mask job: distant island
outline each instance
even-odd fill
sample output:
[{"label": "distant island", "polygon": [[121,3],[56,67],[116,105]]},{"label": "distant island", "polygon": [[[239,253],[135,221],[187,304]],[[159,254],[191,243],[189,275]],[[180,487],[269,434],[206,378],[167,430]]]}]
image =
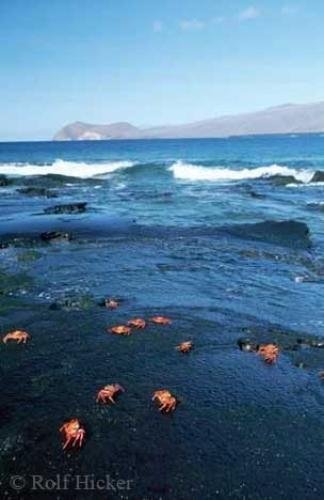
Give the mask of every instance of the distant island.
[{"label": "distant island", "polygon": [[53,140],[59,141],[78,140],[139,139],[211,138],[219,138],[233,136],[270,134],[284,134],[315,133],[324,132],[324,102],[306,104],[285,104],[280,106],[268,108],[257,112],[223,116],[201,121],[181,125],[161,126],[141,129],[127,122],[112,123],[107,125],[99,125],[80,122],[75,122],[67,125],[55,134]]}]

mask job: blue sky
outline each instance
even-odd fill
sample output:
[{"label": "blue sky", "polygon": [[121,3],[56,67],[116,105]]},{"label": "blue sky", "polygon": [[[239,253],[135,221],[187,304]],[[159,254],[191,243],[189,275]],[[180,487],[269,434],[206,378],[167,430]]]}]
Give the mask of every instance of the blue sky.
[{"label": "blue sky", "polygon": [[0,0],[1,39],[0,50],[0,140],[48,139],[65,123],[78,120],[96,123],[107,123],[115,121],[128,121],[141,126],[192,121],[229,113],[237,113],[289,102],[310,102],[324,99],[324,2],[320,0],[265,0],[252,2],[241,0]]}]

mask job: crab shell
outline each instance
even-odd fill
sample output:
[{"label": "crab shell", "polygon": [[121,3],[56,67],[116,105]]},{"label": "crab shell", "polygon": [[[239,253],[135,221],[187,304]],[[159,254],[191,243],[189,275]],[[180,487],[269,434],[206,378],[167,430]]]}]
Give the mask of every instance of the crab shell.
[{"label": "crab shell", "polygon": [[160,405],[159,409],[162,413],[164,410],[166,414],[167,413],[175,410],[176,406],[178,402],[175,396],[172,395],[170,391],[166,389],[162,389],[162,390],[155,391],[152,398],[152,401],[157,400]]},{"label": "crab shell", "polygon": [[188,353],[193,347],[193,342],[191,341],[186,341],[181,343],[177,346],[177,350],[183,353]]},{"label": "crab shell", "polygon": [[119,302],[114,299],[109,298],[105,300],[105,307],[109,309],[117,309],[119,306]]},{"label": "crab shell", "polygon": [[150,321],[156,324],[161,325],[170,325],[172,322],[170,318],[162,316],[155,316],[151,318],[150,317]]},{"label": "crab shell", "polygon": [[30,339],[30,335],[25,331],[21,330],[16,330],[6,334],[3,338],[3,343],[7,343],[8,339],[9,340],[17,341],[19,343],[25,343]]},{"label": "crab shell", "polygon": [[116,325],[118,326],[114,326],[109,329],[110,332],[117,335],[127,336],[131,335],[132,331],[131,327],[124,325]]},{"label": "crab shell", "polygon": [[125,392],[125,389],[120,385],[116,383],[114,384],[110,384],[105,386],[98,392],[96,401],[98,402],[100,401],[104,403],[108,403],[107,399],[114,403],[113,397],[119,393],[120,392]]},{"label": "crab shell", "polygon": [[63,445],[63,450],[69,446],[73,447],[78,444],[81,448],[86,433],[80,422],[77,418],[74,418],[69,421],[64,423],[59,430],[64,436],[65,441]]},{"label": "crab shell", "polygon": [[271,364],[275,363],[279,355],[279,349],[277,345],[273,344],[261,344],[258,349],[258,354],[263,358],[266,363]]},{"label": "crab shell", "polygon": [[127,323],[128,326],[138,329],[144,329],[146,326],[146,322],[144,319],[140,318],[134,318],[130,320]]}]

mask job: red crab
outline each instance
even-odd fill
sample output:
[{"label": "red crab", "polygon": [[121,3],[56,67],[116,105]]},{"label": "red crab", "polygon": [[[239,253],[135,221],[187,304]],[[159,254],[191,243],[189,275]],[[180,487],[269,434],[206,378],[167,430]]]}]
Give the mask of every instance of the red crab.
[{"label": "red crab", "polygon": [[150,321],[156,324],[161,325],[168,325],[172,324],[172,322],[170,318],[162,316],[155,316],[151,318],[150,317]]},{"label": "red crab", "polygon": [[279,355],[279,349],[277,345],[273,344],[263,344],[258,347],[257,353],[263,358],[265,362],[269,364],[273,364],[276,362]]},{"label": "red crab", "polygon": [[152,400],[153,401],[157,400],[159,405],[160,405],[159,410],[159,411],[167,413],[175,410],[177,404],[177,400],[175,396],[173,396],[169,390],[163,389],[161,390],[155,391],[153,395]]},{"label": "red crab", "polygon": [[81,448],[86,433],[80,422],[77,418],[74,418],[69,421],[63,424],[59,430],[59,431],[63,436],[64,440],[63,449],[65,449],[69,446],[73,447],[77,445]]},{"label": "red crab", "polygon": [[7,343],[10,340],[17,342],[18,344],[22,343],[26,343],[30,338],[30,336],[27,332],[20,330],[16,330],[6,334],[3,338],[3,343]]},{"label": "red crab", "polygon": [[114,398],[117,394],[121,392],[125,392],[125,389],[120,385],[116,383],[108,385],[107,385],[100,389],[97,395],[97,399],[96,400],[97,402],[108,403],[109,401],[115,404]]}]

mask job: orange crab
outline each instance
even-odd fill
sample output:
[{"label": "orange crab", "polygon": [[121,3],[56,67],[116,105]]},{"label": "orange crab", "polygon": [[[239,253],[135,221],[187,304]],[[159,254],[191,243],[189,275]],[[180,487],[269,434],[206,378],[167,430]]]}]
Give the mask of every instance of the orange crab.
[{"label": "orange crab", "polygon": [[263,358],[265,362],[269,364],[273,364],[276,362],[279,355],[279,349],[277,345],[273,344],[263,344],[258,347],[257,353]]},{"label": "orange crab", "polygon": [[131,327],[124,325],[117,325],[119,326],[114,326],[109,329],[110,332],[117,335],[127,336],[131,335],[132,331]]},{"label": "orange crab", "polygon": [[6,343],[10,340],[17,342],[18,344],[23,343],[25,344],[30,338],[30,335],[25,331],[20,330],[16,330],[6,334],[3,339],[3,342]]},{"label": "orange crab", "polygon": [[156,324],[161,325],[170,325],[172,322],[170,318],[162,316],[155,316],[151,318],[150,317],[150,321]]},{"label": "orange crab", "polygon": [[116,383],[114,384],[107,385],[100,390],[99,391],[97,395],[96,402],[108,403],[109,401],[115,404],[114,398],[117,394],[121,392],[125,392],[125,389],[120,385]]},{"label": "orange crab", "polygon": [[159,410],[160,412],[164,411],[167,413],[175,410],[177,404],[177,400],[175,396],[173,396],[169,390],[163,389],[161,390],[155,391],[153,395],[152,400],[153,401],[157,400],[159,405],[160,405]]},{"label": "orange crab", "polygon": [[106,308],[111,309],[117,309],[119,306],[119,302],[117,300],[110,298],[106,298],[104,303]]},{"label": "orange crab", "polygon": [[128,326],[138,329],[144,329],[146,326],[146,322],[144,319],[140,318],[134,318],[130,320],[127,323]]},{"label": "orange crab", "polygon": [[73,447],[77,445],[81,448],[86,433],[80,422],[77,418],[74,418],[69,421],[65,423],[60,427],[59,432],[63,435],[64,439],[63,450],[67,448],[70,444]]},{"label": "orange crab", "polygon": [[186,341],[181,343],[175,348],[180,352],[184,353],[188,353],[193,347],[193,342],[191,341]]}]

